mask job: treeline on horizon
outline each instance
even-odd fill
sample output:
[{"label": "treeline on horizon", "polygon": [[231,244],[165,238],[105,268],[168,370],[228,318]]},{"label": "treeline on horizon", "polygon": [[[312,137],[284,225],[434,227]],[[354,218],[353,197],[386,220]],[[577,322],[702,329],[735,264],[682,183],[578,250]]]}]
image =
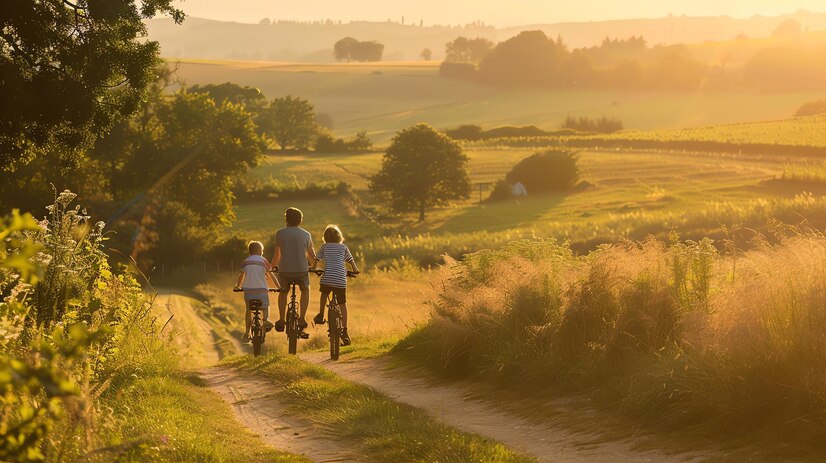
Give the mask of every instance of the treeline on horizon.
[{"label": "treeline on horizon", "polygon": [[500,86],[518,87],[535,86],[577,88],[604,88],[638,90],[724,90],[748,88],[765,91],[800,90],[817,90],[826,88],[826,56],[814,50],[785,46],[767,47],[757,52],[742,65],[711,65],[699,60],[685,44],[649,47],[644,37],[633,36],[627,39],[606,39],[598,46],[569,50],[562,37],[550,38],[541,30],[523,32],[498,44],[482,38],[471,39],[460,37],[446,45],[446,58],[440,67],[440,77],[462,79]]}]

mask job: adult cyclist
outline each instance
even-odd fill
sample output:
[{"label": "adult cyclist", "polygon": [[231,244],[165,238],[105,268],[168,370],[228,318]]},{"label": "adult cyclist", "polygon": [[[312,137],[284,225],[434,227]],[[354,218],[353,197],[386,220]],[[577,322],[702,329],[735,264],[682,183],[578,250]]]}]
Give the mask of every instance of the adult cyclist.
[{"label": "adult cyclist", "polygon": [[[286,227],[279,229],[276,234],[274,255],[272,261],[272,266],[278,269],[277,278],[281,288],[289,288],[291,283],[295,282],[300,289],[300,318],[298,324],[302,331],[307,327],[306,314],[309,304],[310,291],[309,290],[310,282],[308,270],[311,263],[318,261],[310,233],[300,227],[303,220],[303,214],[299,209],[291,207],[285,211]],[[287,292],[281,292],[278,297],[279,319],[275,324],[276,331],[282,332],[286,325],[285,320],[286,308],[288,296]]]}]

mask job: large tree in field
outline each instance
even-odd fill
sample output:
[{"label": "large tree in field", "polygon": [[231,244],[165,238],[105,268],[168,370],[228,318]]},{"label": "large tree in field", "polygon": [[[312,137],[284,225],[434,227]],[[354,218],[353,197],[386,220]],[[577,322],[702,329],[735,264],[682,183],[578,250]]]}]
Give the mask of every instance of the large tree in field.
[{"label": "large tree in field", "polygon": [[467,171],[468,158],[462,151],[461,146],[445,135],[426,124],[419,124],[400,132],[395,136],[383,159],[381,170],[370,181],[371,192],[387,200],[392,210],[399,212],[419,211],[419,221],[424,221],[426,208],[445,204],[451,201],[469,198],[470,182]]},{"label": "large tree in field", "polygon": [[257,164],[264,146],[251,116],[243,106],[225,102],[219,106],[207,94],[180,92],[173,95],[159,95],[147,110],[148,118],[137,117],[121,128],[116,140],[101,139],[93,157],[111,177],[111,197],[119,204],[127,204],[138,199],[134,212],[143,212],[145,223],[140,227],[141,233],[135,241],[133,251],[147,251],[151,260],[171,262],[191,258],[191,254],[204,252],[216,244],[224,227],[230,225],[234,219],[232,187],[247,170]]},{"label": "large tree in field", "polygon": [[334,43],[334,54],[335,58],[339,61],[344,61],[351,62],[353,52],[360,42],[352,37],[346,37]]},{"label": "large tree in field", "polygon": [[318,128],[315,118],[314,107],[309,101],[287,95],[283,98],[275,98],[258,119],[258,124],[264,134],[270,138],[284,150],[290,147],[298,149],[305,149],[311,145],[318,133]]},{"label": "large tree in field", "polygon": [[183,21],[183,13],[172,6],[172,0],[3,0],[0,15],[0,126],[0,171],[11,171],[46,151],[62,150],[67,151],[88,146],[97,134],[104,133],[116,121],[132,114],[144,98],[146,87],[154,81],[153,71],[158,60],[158,43],[145,40],[146,30],[143,20],[161,13],[169,14],[178,22]]}]

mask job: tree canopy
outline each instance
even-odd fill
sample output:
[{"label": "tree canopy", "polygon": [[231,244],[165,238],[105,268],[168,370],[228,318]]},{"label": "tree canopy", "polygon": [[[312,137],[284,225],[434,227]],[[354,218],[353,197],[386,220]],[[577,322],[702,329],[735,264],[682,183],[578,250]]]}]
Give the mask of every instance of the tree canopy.
[{"label": "tree canopy", "polygon": [[478,63],[494,48],[494,43],[488,39],[480,38],[469,39],[465,37],[459,37],[454,40],[446,44],[446,61],[462,63]]},{"label": "tree canopy", "polygon": [[273,99],[268,107],[261,113],[258,122],[260,128],[266,136],[270,138],[284,150],[291,147],[297,149],[306,149],[312,144],[319,131],[313,106],[309,101],[289,95],[285,97]]},{"label": "tree canopy", "polygon": [[391,209],[398,212],[406,212],[419,211],[419,221],[424,221],[426,208],[445,204],[451,201],[469,198],[470,191],[470,181],[467,171],[468,158],[463,152],[459,144],[445,135],[426,124],[419,124],[399,132],[393,139],[383,158],[381,170],[370,180],[370,190],[375,194],[387,200]]},{"label": "tree canopy", "polygon": [[524,31],[518,35],[497,45],[481,62],[479,68],[480,77],[484,80],[494,83],[516,84],[523,85],[539,85],[551,83],[561,67],[566,53],[565,45],[548,38],[542,31]]},{"label": "tree canopy", "polygon": [[161,14],[170,14],[177,23],[183,20],[183,13],[172,5],[172,0],[123,0],[119,1],[79,0],[72,2],[65,0],[4,0],[0,27],[0,99],[3,103],[0,126],[0,170],[11,171],[46,151],[55,149],[70,150],[88,146],[97,134],[104,133],[117,120],[133,113],[144,99],[146,89],[155,79],[153,72],[158,61],[158,43],[144,39],[147,30],[142,20]]},{"label": "tree canopy", "polygon": [[346,60],[347,62],[354,61],[366,62],[381,61],[384,50],[384,45],[375,41],[359,41],[351,37],[345,37],[334,44],[334,55],[337,60],[342,61]]}]

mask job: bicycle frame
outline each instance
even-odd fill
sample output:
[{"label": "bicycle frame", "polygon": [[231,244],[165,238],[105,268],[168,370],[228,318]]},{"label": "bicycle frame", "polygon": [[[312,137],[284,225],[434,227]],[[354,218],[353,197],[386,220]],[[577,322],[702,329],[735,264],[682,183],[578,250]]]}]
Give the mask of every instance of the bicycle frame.
[{"label": "bicycle frame", "polygon": [[[343,315],[334,292],[333,292],[327,305],[328,313],[328,335],[330,342],[330,356],[331,360],[339,360],[341,340],[343,336]],[[318,270],[312,270],[312,272],[319,276],[323,276],[324,271]],[[347,277],[354,277],[359,273],[347,271]]]},{"label": "bicycle frame", "polygon": [[[261,320],[261,316],[263,309],[263,301],[259,299],[250,299],[248,309],[251,313],[251,339],[253,347],[253,356],[259,356],[261,352],[261,348],[264,343],[266,336],[266,331],[263,327]],[[269,292],[279,292],[280,290],[271,288],[267,288]],[[242,289],[233,289],[234,292],[246,292]]]}]

